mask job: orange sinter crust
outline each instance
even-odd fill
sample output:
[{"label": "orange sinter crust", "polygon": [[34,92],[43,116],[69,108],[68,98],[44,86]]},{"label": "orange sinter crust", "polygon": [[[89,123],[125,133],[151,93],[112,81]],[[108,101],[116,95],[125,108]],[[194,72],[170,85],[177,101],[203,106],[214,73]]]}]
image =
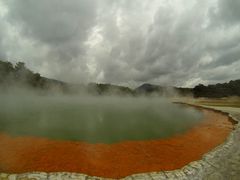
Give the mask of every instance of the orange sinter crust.
[{"label": "orange sinter crust", "polygon": [[0,135],[0,172],[15,173],[19,173],[35,171],[54,172],[58,172],[63,171],[84,173],[88,175],[115,178],[121,178],[135,173],[139,173],[166,170],[172,170],[180,168],[193,161],[201,159],[202,155],[206,153],[215,147],[224,142],[226,138],[233,129],[233,124],[228,116],[211,110],[202,109],[205,118],[187,132],[166,139],[137,141],[125,141],[113,144],[92,144],[85,142],[71,141],[51,140],[46,138],[32,137],[15,137],[2,133]]}]

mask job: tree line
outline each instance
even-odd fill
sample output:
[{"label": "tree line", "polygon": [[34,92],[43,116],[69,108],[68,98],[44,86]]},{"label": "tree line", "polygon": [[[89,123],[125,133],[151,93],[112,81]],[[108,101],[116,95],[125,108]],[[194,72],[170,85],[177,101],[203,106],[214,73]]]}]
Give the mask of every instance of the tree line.
[{"label": "tree line", "polygon": [[43,77],[38,73],[35,73],[27,68],[24,62],[17,62],[14,66],[12,63],[4,61],[0,61],[0,87],[22,86],[30,88],[45,90],[49,90],[61,92],[66,93],[76,93],[83,92],[96,95],[106,95],[110,94],[125,95],[135,95],[133,96],[142,95],[149,95],[156,94],[160,96],[172,96],[176,95],[183,96],[193,96],[197,98],[201,97],[214,98],[219,98],[231,96],[240,96],[240,80],[231,81],[227,83],[218,84],[212,85],[206,85],[200,84],[192,88],[167,87],[149,84],[144,84],[135,89],[131,89],[127,87],[108,84],[90,83],[87,85],[71,84],[56,80]]}]

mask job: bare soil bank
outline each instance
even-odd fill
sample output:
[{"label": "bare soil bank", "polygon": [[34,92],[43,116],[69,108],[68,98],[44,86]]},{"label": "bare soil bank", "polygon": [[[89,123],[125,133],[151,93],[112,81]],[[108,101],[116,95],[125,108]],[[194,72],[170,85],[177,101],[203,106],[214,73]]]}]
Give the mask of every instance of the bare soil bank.
[{"label": "bare soil bank", "polygon": [[166,139],[143,141],[132,141],[113,144],[91,144],[83,142],[63,141],[56,141],[43,138],[31,137],[12,137],[6,134],[0,134],[0,172],[17,173],[35,171],[56,172],[58,171],[79,172],[94,176],[117,178],[125,177],[125,176],[136,173],[166,170],[172,170],[180,168],[189,163],[196,160],[201,159],[202,155],[206,153],[218,145],[224,142],[229,133],[233,128],[233,124],[230,118],[223,114],[210,110],[202,109],[205,118],[197,125],[185,133]]}]

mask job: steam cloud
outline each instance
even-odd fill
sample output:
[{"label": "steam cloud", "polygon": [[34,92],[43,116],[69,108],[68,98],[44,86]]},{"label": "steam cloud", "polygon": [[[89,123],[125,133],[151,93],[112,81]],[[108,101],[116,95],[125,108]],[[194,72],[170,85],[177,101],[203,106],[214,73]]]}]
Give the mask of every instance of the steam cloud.
[{"label": "steam cloud", "polygon": [[151,97],[126,97],[108,96],[64,95],[60,94],[50,95],[42,95],[29,90],[18,89],[7,93],[0,93],[0,132],[9,134],[13,136],[28,136],[45,137],[55,139],[76,140],[85,141],[93,143],[114,143],[125,140],[133,140],[156,139],[168,137],[186,131],[202,119],[202,114],[193,108],[186,108],[170,103],[167,99]]}]

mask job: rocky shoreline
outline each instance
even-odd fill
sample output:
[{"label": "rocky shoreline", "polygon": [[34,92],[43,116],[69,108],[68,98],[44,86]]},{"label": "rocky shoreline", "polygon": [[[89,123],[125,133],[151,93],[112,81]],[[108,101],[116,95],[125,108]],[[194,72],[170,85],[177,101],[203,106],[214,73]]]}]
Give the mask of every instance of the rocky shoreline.
[{"label": "rocky shoreline", "polygon": [[[225,142],[204,155],[202,159],[197,161],[192,162],[180,169],[172,171],[166,171],[136,174],[128,176],[121,179],[154,179],[158,180],[165,179],[214,179],[218,180],[233,179],[239,179],[240,175],[240,124],[238,123],[234,127],[234,129],[229,135]],[[30,173],[16,174],[12,174],[0,173],[0,180],[16,180],[14,179],[29,180],[27,179],[35,180],[52,179],[50,180],[65,179],[72,179],[76,180],[89,179],[97,179],[99,180],[108,179],[110,178],[105,178],[89,176],[84,174],[63,172],[55,173],[32,172]],[[224,108],[205,106],[201,107],[212,109],[223,113],[227,113],[231,118],[237,122],[240,121],[240,110],[235,108]]]}]

